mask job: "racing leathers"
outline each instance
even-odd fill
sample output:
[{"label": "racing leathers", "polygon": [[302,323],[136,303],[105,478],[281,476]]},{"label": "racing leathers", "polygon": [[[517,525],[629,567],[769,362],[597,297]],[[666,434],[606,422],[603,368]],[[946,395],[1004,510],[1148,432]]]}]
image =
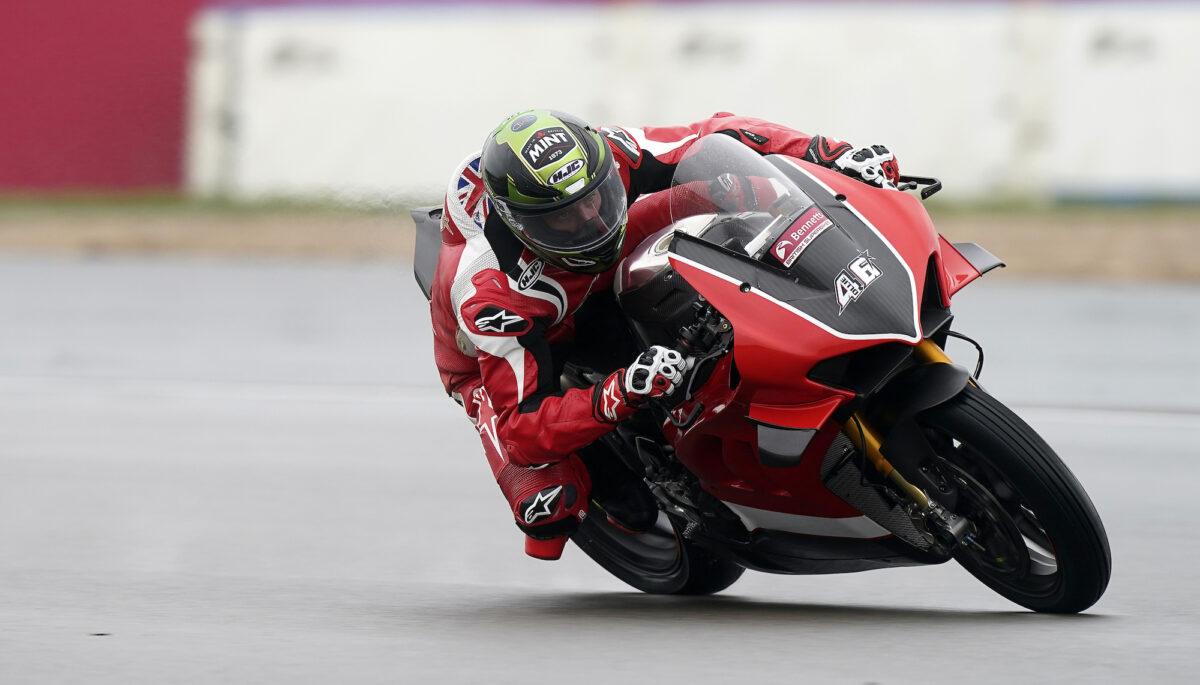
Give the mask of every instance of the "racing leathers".
[{"label": "racing leathers", "polygon": [[[526,552],[538,558],[556,559],[561,554],[567,535],[587,514],[591,479],[576,452],[599,438],[635,411],[639,398],[628,394],[622,368],[592,387],[564,388],[560,382],[563,352],[575,340],[596,332],[576,329],[581,308],[591,296],[611,289],[615,268],[599,274],[580,274],[552,266],[526,248],[490,206],[481,177],[479,152],[462,162],[449,185],[442,214],[442,243],[431,295],[435,358],[446,392],[461,403],[480,434],[487,459],[520,527],[526,534]],[[648,236],[670,223],[668,190],[674,169],[691,145],[706,135],[729,135],[762,154],[782,153],[848,172],[860,173],[844,164],[854,150],[842,141],[803,133],[759,119],[719,113],[708,119],[686,126],[599,129],[612,152],[628,197],[628,227],[620,256],[624,257]],[[896,165],[889,152],[883,161],[891,164],[878,176],[894,177]]]}]

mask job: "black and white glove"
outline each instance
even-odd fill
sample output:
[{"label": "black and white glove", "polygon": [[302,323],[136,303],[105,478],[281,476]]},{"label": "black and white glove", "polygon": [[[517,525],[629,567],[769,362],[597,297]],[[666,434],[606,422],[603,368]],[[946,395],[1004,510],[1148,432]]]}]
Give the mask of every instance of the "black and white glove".
[{"label": "black and white glove", "polygon": [[643,352],[626,370],[624,381],[624,388],[627,396],[645,398],[657,398],[671,395],[676,390],[677,384],[681,381],[690,361],[677,351],[656,345]]},{"label": "black and white glove", "polygon": [[894,189],[899,178],[898,162],[892,152],[884,145],[876,145],[855,149],[850,144],[821,136],[814,136],[805,154],[805,159],[822,165],[872,185]]},{"label": "black and white glove", "polygon": [[667,397],[675,392],[685,373],[692,365],[693,360],[672,349],[656,345],[647,349],[627,368],[617,370],[595,388],[593,399],[594,416],[601,421],[615,423],[626,418],[647,399]]}]

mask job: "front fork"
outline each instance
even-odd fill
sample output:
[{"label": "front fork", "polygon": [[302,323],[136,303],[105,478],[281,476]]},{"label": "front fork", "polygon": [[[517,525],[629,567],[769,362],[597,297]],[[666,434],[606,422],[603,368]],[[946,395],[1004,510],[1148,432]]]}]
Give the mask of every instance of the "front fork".
[{"label": "front fork", "polygon": [[[868,459],[884,479],[909,500],[909,510],[913,518],[923,521],[927,530],[938,544],[948,552],[953,551],[972,535],[974,527],[969,520],[956,515],[931,499],[925,492],[909,481],[882,454],[882,442],[879,436],[864,419],[859,412],[855,412],[843,425],[844,432],[850,440]],[[924,339],[914,350],[914,357],[923,364],[953,363],[943,350],[930,340]]]}]

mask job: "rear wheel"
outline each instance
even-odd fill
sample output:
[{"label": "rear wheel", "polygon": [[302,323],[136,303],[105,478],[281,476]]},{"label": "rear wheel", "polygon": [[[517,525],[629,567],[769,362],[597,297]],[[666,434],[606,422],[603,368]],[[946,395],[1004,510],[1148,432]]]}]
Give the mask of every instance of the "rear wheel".
[{"label": "rear wheel", "polygon": [[952,510],[974,522],[977,531],[957,553],[955,558],[978,579],[1009,600],[1038,612],[1075,613],[1092,606],[1105,591],[1111,574],[1111,554],[1106,534],[1093,504],[1075,477],[1037,433],[1006,407],[977,387],[969,386],[955,398],[918,416],[938,456],[925,466],[953,490]]},{"label": "rear wheel", "polygon": [[744,568],[724,559],[682,538],[670,517],[660,511],[657,522],[646,532],[638,534],[628,532],[612,524],[602,514],[587,517],[571,537],[575,544],[597,563],[625,583],[646,593],[659,594],[701,595],[716,593],[732,585],[744,572]]}]

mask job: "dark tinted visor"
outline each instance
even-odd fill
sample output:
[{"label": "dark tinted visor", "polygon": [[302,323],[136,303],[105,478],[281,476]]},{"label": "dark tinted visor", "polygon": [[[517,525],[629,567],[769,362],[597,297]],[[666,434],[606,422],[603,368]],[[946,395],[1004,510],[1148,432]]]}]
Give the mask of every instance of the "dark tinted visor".
[{"label": "dark tinted visor", "polygon": [[551,210],[525,210],[511,206],[504,214],[510,225],[518,230],[531,242],[549,251],[578,253],[603,243],[620,230],[626,221],[627,207],[624,186],[614,165],[601,183],[570,203]]}]

